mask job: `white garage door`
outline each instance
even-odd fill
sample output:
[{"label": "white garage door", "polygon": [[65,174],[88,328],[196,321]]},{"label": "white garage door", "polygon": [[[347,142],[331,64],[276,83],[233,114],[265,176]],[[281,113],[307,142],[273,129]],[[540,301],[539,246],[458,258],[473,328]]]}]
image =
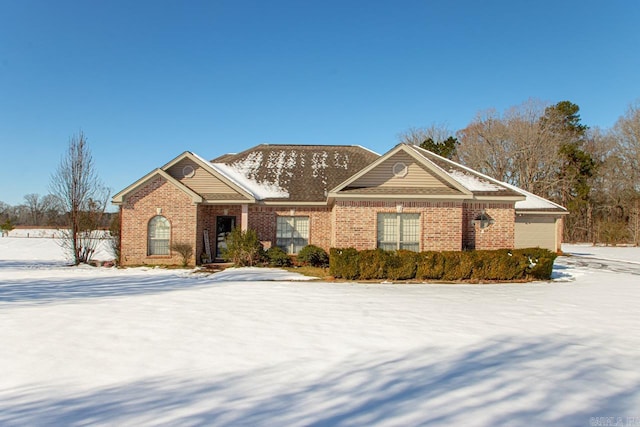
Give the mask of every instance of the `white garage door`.
[{"label": "white garage door", "polygon": [[545,248],[555,252],[557,250],[556,245],[556,218],[549,216],[527,215],[517,215],[515,225],[515,244],[516,248],[521,248],[536,247]]}]

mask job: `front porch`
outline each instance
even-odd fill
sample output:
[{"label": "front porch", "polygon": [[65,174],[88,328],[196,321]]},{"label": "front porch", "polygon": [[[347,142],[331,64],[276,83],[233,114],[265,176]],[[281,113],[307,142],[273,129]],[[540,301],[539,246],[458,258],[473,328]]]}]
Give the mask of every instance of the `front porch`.
[{"label": "front porch", "polygon": [[204,264],[219,263],[223,262],[222,254],[226,246],[226,236],[235,228],[240,226],[243,231],[248,230],[248,204],[228,205],[221,205],[203,204],[198,206],[196,237],[196,263],[201,265]]}]

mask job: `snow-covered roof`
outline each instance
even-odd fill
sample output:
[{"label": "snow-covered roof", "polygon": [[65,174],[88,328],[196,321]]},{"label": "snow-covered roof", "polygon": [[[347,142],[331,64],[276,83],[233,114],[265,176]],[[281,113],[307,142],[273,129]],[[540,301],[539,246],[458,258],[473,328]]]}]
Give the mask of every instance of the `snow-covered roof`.
[{"label": "snow-covered roof", "polygon": [[516,211],[521,210],[542,211],[551,210],[568,212],[567,209],[558,204],[512,185],[507,183],[501,183],[504,185],[525,196],[526,200],[516,202],[515,207]]},{"label": "snow-covered roof", "polygon": [[254,195],[258,200],[273,199],[286,199],[292,202],[326,202],[328,190],[365,167],[379,157],[376,153],[359,146],[317,145],[282,145],[262,144],[235,155],[225,155],[211,161],[216,170]]},{"label": "snow-covered roof", "polygon": [[212,167],[216,169],[220,173],[235,183],[249,192],[258,200],[269,198],[289,198],[289,193],[275,184],[266,182],[258,182],[254,179],[250,178],[246,169],[235,165],[231,166],[223,163],[211,163]]},{"label": "snow-covered roof", "polygon": [[473,192],[498,191],[504,191],[504,189],[497,185],[487,180],[483,179],[477,175],[465,172],[459,170],[455,170],[451,169],[448,174],[459,183],[469,190]]}]

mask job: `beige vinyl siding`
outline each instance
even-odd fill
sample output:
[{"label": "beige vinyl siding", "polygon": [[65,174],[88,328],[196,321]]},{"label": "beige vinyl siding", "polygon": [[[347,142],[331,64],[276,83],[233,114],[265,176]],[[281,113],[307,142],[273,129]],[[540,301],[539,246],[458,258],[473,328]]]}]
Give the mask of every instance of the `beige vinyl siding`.
[{"label": "beige vinyl siding", "polygon": [[[172,166],[166,172],[194,191],[200,194],[238,194],[237,192],[208,171],[189,159],[184,159]],[[191,166],[195,172],[192,177],[185,177],[183,171],[186,166]]]},{"label": "beige vinyl siding", "polygon": [[[394,155],[363,176],[354,181],[350,186],[357,187],[408,187],[431,188],[452,188],[435,175],[416,162],[414,158],[404,152],[399,152]],[[395,176],[393,170],[394,166],[398,163],[403,163],[407,166],[408,170],[407,174],[403,177]]]},{"label": "beige vinyl siding", "polygon": [[556,242],[556,218],[549,215],[517,215],[515,223],[515,248],[525,248],[536,247],[545,248],[555,252],[558,248]]}]

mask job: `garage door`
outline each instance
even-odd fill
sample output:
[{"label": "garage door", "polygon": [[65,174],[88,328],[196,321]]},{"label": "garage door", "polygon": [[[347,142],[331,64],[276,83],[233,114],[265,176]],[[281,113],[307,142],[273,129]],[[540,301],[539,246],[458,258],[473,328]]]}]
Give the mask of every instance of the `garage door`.
[{"label": "garage door", "polygon": [[554,217],[548,216],[526,215],[516,216],[515,231],[515,244],[516,248],[538,247],[556,251],[556,221]]}]

